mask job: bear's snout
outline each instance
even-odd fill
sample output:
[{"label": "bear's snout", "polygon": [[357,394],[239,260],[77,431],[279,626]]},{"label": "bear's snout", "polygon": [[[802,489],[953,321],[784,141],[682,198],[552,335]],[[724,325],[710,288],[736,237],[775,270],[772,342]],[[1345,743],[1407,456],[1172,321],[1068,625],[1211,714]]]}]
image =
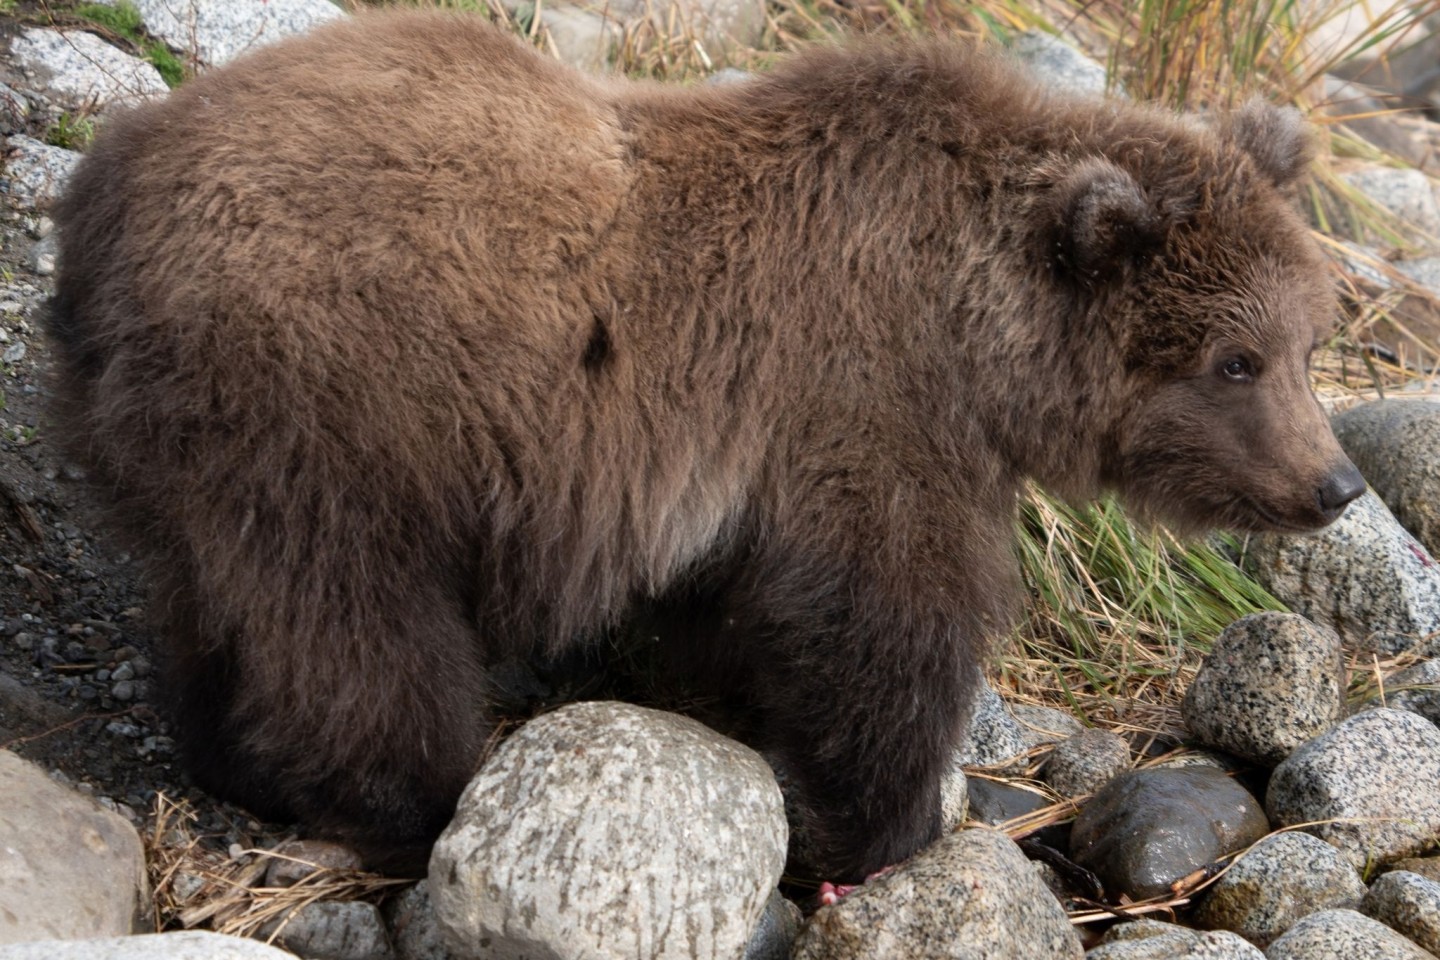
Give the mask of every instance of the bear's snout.
[{"label": "bear's snout", "polygon": [[1358,469],[1347,457],[1343,462],[1333,469],[1318,488],[1316,494],[1321,511],[1328,524],[1340,518],[1349,504],[1365,492],[1366,482]]}]

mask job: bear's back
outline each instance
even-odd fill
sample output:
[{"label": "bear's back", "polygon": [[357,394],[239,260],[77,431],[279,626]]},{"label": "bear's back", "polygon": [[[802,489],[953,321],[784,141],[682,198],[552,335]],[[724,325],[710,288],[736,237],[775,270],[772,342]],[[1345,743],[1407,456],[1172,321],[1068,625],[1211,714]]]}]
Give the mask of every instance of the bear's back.
[{"label": "bear's back", "polygon": [[[143,107],[114,122],[79,171],[58,215],[67,240],[79,247],[118,235],[117,256],[82,258],[126,272],[136,297],[150,305],[149,322],[205,315],[213,303],[252,302],[255,322],[291,315],[285,305],[321,297],[358,301],[343,312],[353,323],[397,313],[385,298],[414,298],[445,290],[467,302],[418,304],[440,314],[459,311],[478,321],[488,304],[469,302],[479,294],[512,315],[516,292],[538,275],[553,274],[611,222],[626,188],[619,123],[600,88],[471,16],[370,16],[272,47],[191,82],[160,103]],[[177,290],[175,263],[184,263],[192,282]]]}]

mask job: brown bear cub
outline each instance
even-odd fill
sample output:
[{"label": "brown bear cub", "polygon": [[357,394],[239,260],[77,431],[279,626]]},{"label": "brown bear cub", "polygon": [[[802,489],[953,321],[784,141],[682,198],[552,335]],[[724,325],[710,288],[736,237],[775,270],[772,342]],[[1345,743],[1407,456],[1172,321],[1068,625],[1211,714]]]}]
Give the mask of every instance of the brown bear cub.
[{"label": "brown bear cub", "polygon": [[379,866],[414,870],[447,820],[492,731],[495,664],[582,649],[647,603],[683,598],[715,624],[684,639],[705,675],[746,699],[757,745],[787,770],[821,877],[850,881],[908,857],[939,831],[938,782],[978,686],[985,640],[1003,631],[1015,580],[1012,534],[1018,486],[1028,477],[1071,499],[1115,489],[1142,512],[1188,528],[1305,531],[1332,522],[1363,488],[1307,386],[1307,357],[1334,314],[1331,277],[1288,195],[1308,156],[1295,116],[1255,104],[1207,127],[1136,105],[1073,99],[1039,90],[1003,61],[952,45],[874,43],[813,50],[746,84],[676,88],[582,76],[472,18],[430,13],[363,17],[263,50],[108,124],[57,210],[63,256],[51,332],[60,355],[62,424],[150,575],[175,726],[194,776],[216,792],[355,844]]}]

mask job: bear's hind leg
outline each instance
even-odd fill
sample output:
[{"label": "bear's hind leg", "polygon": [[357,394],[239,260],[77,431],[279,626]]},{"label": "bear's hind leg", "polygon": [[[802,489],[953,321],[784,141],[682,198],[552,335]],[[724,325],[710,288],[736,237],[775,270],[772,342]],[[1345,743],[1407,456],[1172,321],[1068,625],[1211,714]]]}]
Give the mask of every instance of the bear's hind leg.
[{"label": "bear's hind leg", "polygon": [[457,799],[473,772],[490,729],[486,678],[480,663],[479,640],[460,603],[435,586],[411,584],[411,590],[382,592],[387,616],[356,619],[341,603],[325,609],[300,631],[281,606],[254,604],[244,607],[246,626],[220,628],[193,605],[171,600],[161,627],[169,649],[161,682],[170,687],[171,717],[189,769],[203,787],[268,819],[298,820],[315,834],[355,846],[371,868],[423,876],[431,845],[451,817]]}]

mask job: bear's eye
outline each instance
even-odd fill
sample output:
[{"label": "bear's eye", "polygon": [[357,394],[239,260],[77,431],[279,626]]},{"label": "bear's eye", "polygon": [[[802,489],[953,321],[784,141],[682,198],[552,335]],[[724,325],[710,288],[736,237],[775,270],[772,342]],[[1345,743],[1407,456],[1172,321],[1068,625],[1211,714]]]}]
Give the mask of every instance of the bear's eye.
[{"label": "bear's eye", "polygon": [[1248,382],[1254,378],[1254,369],[1250,362],[1242,357],[1232,357],[1222,362],[1220,366],[1220,373],[1228,380],[1235,382]]}]

